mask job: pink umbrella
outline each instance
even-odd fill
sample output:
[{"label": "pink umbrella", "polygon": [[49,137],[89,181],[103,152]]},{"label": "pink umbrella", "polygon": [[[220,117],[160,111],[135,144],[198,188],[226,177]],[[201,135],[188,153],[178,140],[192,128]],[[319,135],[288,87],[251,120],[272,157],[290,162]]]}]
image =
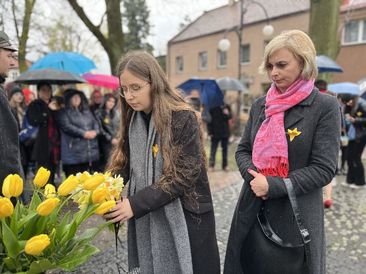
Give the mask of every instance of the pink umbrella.
[{"label": "pink umbrella", "polygon": [[88,83],[89,83],[96,86],[104,87],[112,89],[115,89],[119,87],[119,81],[118,77],[111,75],[101,74],[97,74],[87,73],[82,76]]}]

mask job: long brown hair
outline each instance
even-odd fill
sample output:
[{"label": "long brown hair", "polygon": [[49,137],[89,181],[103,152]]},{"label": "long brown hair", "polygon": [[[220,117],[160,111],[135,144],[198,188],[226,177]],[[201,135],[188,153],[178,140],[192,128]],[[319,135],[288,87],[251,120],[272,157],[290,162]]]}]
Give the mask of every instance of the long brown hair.
[{"label": "long brown hair", "polygon": [[[149,53],[138,51],[129,53],[120,60],[117,69],[117,75],[120,77],[123,72],[127,70],[135,76],[150,83],[151,94],[152,98],[152,117],[154,120],[155,128],[160,137],[160,145],[164,162],[163,170],[163,174],[157,185],[165,191],[170,192],[173,183],[183,190],[183,194],[190,200],[195,200],[194,181],[192,177],[197,177],[206,160],[202,140],[202,132],[200,128],[200,164],[193,167],[189,163],[189,158],[183,160],[181,148],[173,143],[172,128],[172,113],[178,111],[189,111],[194,112],[198,123],[200,124],[200,115],[192,109],[190,105],[186,103],[179,93],[171,88],[163,71],[155,59]],[[107,168],[112,174],[116,174],[126,170],[129,165],[129,155],[128,130],[133,110],[127,103],[125,98],[121,97],[121,116],[118,145],[114,148]]]}]

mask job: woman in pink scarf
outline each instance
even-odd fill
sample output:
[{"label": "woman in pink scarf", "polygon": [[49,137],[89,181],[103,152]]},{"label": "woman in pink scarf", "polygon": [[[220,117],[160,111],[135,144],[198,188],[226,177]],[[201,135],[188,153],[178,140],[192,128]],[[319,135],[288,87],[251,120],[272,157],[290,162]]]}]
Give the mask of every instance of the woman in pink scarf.
[{"label": "woman in pink scarf", "polygon": [[[246,236],[251,233],[257,218],[257,214],[262,207],[273,230],[286,243],[301,244],[300,233],[294,218],[283,178],[291,178],[303,224],[310,234],[310,254],[307,269],[302,273],[320,274],[325,273],[325,247],[322,194],[322,187],[329,183],[335,175],[339,143],[340,125],[340,113],[336,98],[320,93],[314,86],[314,80],[317,76],[316,53],[313,43],[306,33],[298,30],[284,32],[276,37],[266,47],[260,71],[267,73],[273,83],[265,96],[260,98],[253,103],[246,127],[236,153],[236,160],[244,182],[232,223],[225,260],[224,274],[257,273],[296,273],[275,261],[269,261],[264,264],[254,266],[255,272],[250,262],[246,258],[247,250],[253,250],[253,241],[248,241]],[[266,250],[260,246],[255,246],[255,257],[261,257]]]}]

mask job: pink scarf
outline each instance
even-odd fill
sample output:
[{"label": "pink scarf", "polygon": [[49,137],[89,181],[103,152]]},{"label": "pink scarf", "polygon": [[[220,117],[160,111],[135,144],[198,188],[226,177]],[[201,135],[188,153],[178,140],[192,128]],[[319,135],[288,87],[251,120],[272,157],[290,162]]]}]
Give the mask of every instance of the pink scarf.
[{"label": "pink scarf", "polygon": [[285,178],[288,176],[289,167],[288,158],[288,148],[285,129],[284,126],[284,112],[293,107],[308,97],[311,93],[314,87],[314,80],[297,79],[284,93],[280,93],[280,92],[273,83],[267,93],[265,107],[266,107],[265,112],[266,118],[263,122],[256,135],[253,148],[252,159],[253,163],[259,172],[266,176],[279,176]]}]

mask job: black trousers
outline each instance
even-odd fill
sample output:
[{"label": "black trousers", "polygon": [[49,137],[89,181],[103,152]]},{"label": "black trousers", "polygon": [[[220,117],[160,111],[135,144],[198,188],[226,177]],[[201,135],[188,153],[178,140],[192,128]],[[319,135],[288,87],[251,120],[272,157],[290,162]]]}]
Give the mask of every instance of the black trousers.
[{"label": "black trousers", "polygon": [[209,163],[209,167],[214,167],[215,165],[215,161],[217,149],[220,142],[221,142],[222,152],[222,167],[223,169],[227,167],[228,163],[227,159],[228,155],[228,137],[224,138],[219,138],[211,137],[211,145]]},{"label": "black trousers", "polygon": [[341,149],[341,164],[340,168],[343,170],[345,167],[346,161],[347,163],[348,151],[348,146],[342,146]]},{"label": "black trousers", "polygon": [[348,165],[348,169],[346,181],[349,184],[361,185],[365,185],[365,179],[364,168],[361,157],[366,144],[366,138],[362,138],[364,139],[349,141],[348,150],[348,155],[347,159]]}]

